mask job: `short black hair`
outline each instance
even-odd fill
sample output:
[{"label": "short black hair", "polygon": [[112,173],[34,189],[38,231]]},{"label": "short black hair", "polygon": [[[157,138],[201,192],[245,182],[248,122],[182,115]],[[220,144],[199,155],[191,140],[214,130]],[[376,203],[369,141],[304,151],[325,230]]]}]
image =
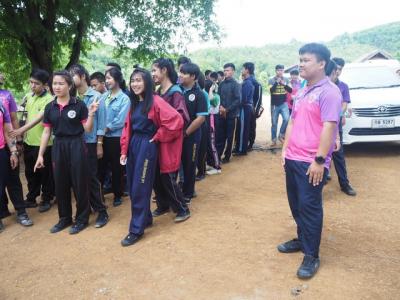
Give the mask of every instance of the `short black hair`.
[{"label": "short black hair", "polygon": [[49,83],[50,76],[48,72],[45,70],[37,68],[34,68],[30,74],[30,78],[36,79],[36,80],[40,81],[44,85]]},{"label": "short black hair", "polygon": [[209,76],[210,73],[211,75],[212,71],[208,69],[208,71],[207,69],[204,73],[205,76]]},{"label": "short black hair", "polygon": [[290,71],[290,75],[299,75],[299,70],[297,69],[292,70]]},{"label": "short black hair", "polygon": [[224,69],[228,68],[232,68],[235,72],[236,69],[234,64],[232,63],[226,63],[223,67]]},{"label": "short black hair", "polygon": [[329,61],[328,65],[325,69],[325,74],[328,76],[330,76],[333,72],[337,70],[337,64],[333,59]]},{"label": "short black hair", "polygon": [[116,68],[120,71],[122,71],[122,70],[121,66],[117,63],[113,62],[108,62],[106,66],[108,66]]},{"label": "short black hair", "polygon": [[78,64],[73,64],[69,69],[70,72],[72,76],[75,75],[77,75],[82,78],[84,76],[85,76],[85,80],[88,85],[90,85],[90,77],[88,71],[82,65]]},{"label": "short black hair", "polygon": [[196,80],[198,79],[200,73],[200,69],[199,66],[193,63],[185,63],[187,64],[183,64],[180,69],[180,72],[184,74],[194,75]]},{"label": "short black hair", "polygon": [[217,74],[223,77],[224,77],[224,72],[222,71],[217,71]]},{"label": "short black hair", "polygon": [[284,69],[284,65],[280,64],[279,64],[275,66],[275,70],[282,69]]},{"label": "short black hair", "polygon": [[100,83],[104,83],[105,81],[105,75],[101,72],[95,72],[90,75],[90,81],[95,79],[99,81]]},{"label": "short black hair", "polygon": [[216,72],[212,72],[209,74],[209,78],[212,78],[216,80],[218,79],[218,73]]},{"label": "short black hair", "polygon": [[250,62],[247,62],[243,64],[243,68],[247,69],[250,75],[254,75],[255,66],[254,63]]},{"label": "short black hair", "polygon": [[189,63],[191,63],[191,59],[185,56],[180,56],[177,61],[177,65],[179,66]]},{"label": "short black hair", "polygon": [[335,57],[331,59],[338,65],[342,67],[344,67],[345,63],[345,60],[343,58]]},{"label": "short black hair", "polygon": [[314,54],[317,58],[318,61],[325,61],[325,71],[329,63],[331,54],[330,50],[324,45],[319,43],[309,43],[304,45],[299,49],[299,54],[302,55],[306,53]]}]

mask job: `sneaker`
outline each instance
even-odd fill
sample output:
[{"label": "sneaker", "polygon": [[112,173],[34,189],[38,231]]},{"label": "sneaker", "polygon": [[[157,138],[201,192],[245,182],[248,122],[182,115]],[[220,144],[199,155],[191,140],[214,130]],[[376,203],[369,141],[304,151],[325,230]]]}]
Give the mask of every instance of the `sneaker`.
[{"label": "sneaker", "polygon": [[211,167],[213,166],[206,165],[206,171],[209,171],[215,168]]},{"label": "sneaker", "polygon": [[152,212],[152,216],[154,217],[158,217],[165,214],[169,212],[169,208],[165,209],[157,208]]},{"label": "sneaker", "polygon": [[341,191],[350,196],[356,196],[357,194],[355,190],[349,185],[343,187],[341,187]]},{"label": "sneaker", "polygon": [[104,226],[108,223],[109,217],[106,211],[102,211],[101,213],[100,211],[97,217],[96,222],[94,227],[96,228],[100,228]]},{"label": "sneaker", "polygon": [[21,213],[23,214],[17,215],[17,222],[23,226],[28,227],[26,226],[31,226],[33,225],[33,221],[30,219],[26,213]]},{"label": "sneaker", "polygon": [[189,217],[190,219],[191,214],[189,210],[185,211],[187,212],[182,212],[177,214],[174,220],[176,223],[186,221]]},{"label": "sneaker", "polygon": [[293,239],[291,240],[286,242],[279,245],[278,246],[277,248],[279,252],[284,253],[290,253],[297,252],[301,251],[301,242],[297,239]]},{"label": "sneaker", "polygon": [[113,206],[116,207],[121,205],[122,203],[122,198],[115,198],[113,202]]},{"label": "sneaker", "polygon": [[234,155],[232,156],[246,156],[247,154],[248,153],[241,152],[237,152],[232,154]]},{"label": "sneaker", "polygon": [[191,203],[191,198],[187,197],[184,197],[184,200],[187,205],[190,205]]},{"label": "sneaker", "polygon": [[39,211],[41,213],[48,211],[51,207],[51,203],[46,201],[47,202],[43,201],[39,204],[38,212]]},{"label": "sneaker", "polygon": [[327,178],[327,181],[330,181],[332,178],[330,173],[328,173],[327,176],[326,180]]},{"label": "sneaker", "polygon": [[214,175],[221,174],[221,169],[217,169],[213,168],[211,170],[207,171],[206,170],[207,175]]},{"label": "sneaker", "polygon": [[196,176],[195,180],[197,181],[201,181],[201,180],[205,179],[205,175],[199,175],[201,176]]},{"label": "sneaker", "polygon": [[86,223],[76,222],[76,223],[72,225],[69,231],[70,234],[76,234],[80,232],[85,229],[88,225],[88,223]]},{"label": "sneaker", "polygon": [[157,197],[155,196],[153,197],[152,198],[152,202],[157,202]]},{"label": "sneaker", "polygon": [[24,201],[25,205],[25,208],[35,208],[39,205],[35,202],[37,201],[32,200],[34,201],[30,200],[26,200]]},{"label": "sneaker", "polygon": [[192,197],[192,198],[196,198],[197,196],[196,190],[195,192],[194,190]]},{"label": "sneaker", "polygon": [[53,226],[50,230],[50,233],[56,233],[63,230],[73,224],[71,220],[68,221],[64,220],[59,220],[59,222]]},{"label": "sneaker", "polygon": [[310,255],[305,255],[301,264],[297,272],[297,274],[298,278],[303,279],[308,279],[313,277],[318,270],[318,269],[320,265],[320,259],[314,257]]},{"label": "sneaker", "polygon": [[0,233],[4,231],[5,227],[1,219],[0,220]]},{"label": "sneaker", "polygon": [[230,159],[226,158],[223,158],[221,161],[221,163],[226,164],[230,162]]},{"label": "sneaker", "polygon": [[121,239],[121,244],[123,247],[130,246],[134,244],[141,239],[143,235],[139,235],[131,233],[129,233],[122,241]]}]

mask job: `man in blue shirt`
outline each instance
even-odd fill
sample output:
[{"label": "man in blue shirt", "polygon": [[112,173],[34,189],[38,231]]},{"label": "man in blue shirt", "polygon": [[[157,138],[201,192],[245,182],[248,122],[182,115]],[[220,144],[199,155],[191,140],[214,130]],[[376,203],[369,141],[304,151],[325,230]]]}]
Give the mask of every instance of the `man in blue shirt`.
[{"label": "man in blue shirt", "polygon": [[70,71],[78,91],[79,97],[86,105],[88,108],[94,101],[100,101],[98,110],[95,112],[95,116],[93,120],[93,128],[91,132],[85,134],[85,140],[88,153],[89,178],[89,198],[90,204],[94,211],[98,212],[98,216],[96,222],[95,227],[98,228],[102,227],[108,223],[108,216],[101,189],[101,185],[97,177],[98,161],[103,155],[103,137],[105,133],[104,130],[106,126],[106,113],[104,101],[101,97],[100,93],[89,87],[90,80],[88,72],[82,65],[76,64],[71,67]]}]

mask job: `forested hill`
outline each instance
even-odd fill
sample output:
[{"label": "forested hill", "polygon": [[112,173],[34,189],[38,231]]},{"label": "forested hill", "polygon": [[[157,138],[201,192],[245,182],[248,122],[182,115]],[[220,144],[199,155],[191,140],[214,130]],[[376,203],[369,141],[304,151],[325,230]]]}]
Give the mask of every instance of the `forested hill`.
[{"label": "forested hill", "polygon": [[[268,77],[274,74],[274,66],[279,63],[288,66],[295,64],[298,60],[298,49],[305,43],[294,40],[286,44],[269,44],[262,47],[250,47],[212,48],[199,50],[190,54],[191,58],[196,62],[204,69],[219,70],[225,62],[232,62],[239,67],[246,61],[253,61],[256,65],[257,77],[265,84]],[[335,38],[326,44],[331,50],[333,56],[343,57],[346,61],[350,62],[359,57],[371,51],[378,49],[386,50],[400,60],[400,22],[397,22],[375,27],[351,34],[345,33]]]}]

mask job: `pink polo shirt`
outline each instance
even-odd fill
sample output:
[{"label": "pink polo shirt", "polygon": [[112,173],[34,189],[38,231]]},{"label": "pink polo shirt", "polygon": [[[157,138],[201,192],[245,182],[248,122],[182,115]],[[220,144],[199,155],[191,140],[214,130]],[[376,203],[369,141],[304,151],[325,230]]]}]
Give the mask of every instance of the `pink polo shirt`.
[{"label": "pink polo shirt", "polygon": [[[291,117],[293,124],[291,134],[286,151],[285,157],[290,160],[301,161],[311,163],[314,161],[320,142],[320,138],[322,131],[324,122],[335,122],[338,124],[340,118],[342,98],[340,91],[337,86],[326,77],[312,86],[307,86],[298,91],[296,98],[293,105],[293,109]],[[325,167],[329,169],[337,132],[335,132],[332,140],[332,144],[326,159]]]}]

